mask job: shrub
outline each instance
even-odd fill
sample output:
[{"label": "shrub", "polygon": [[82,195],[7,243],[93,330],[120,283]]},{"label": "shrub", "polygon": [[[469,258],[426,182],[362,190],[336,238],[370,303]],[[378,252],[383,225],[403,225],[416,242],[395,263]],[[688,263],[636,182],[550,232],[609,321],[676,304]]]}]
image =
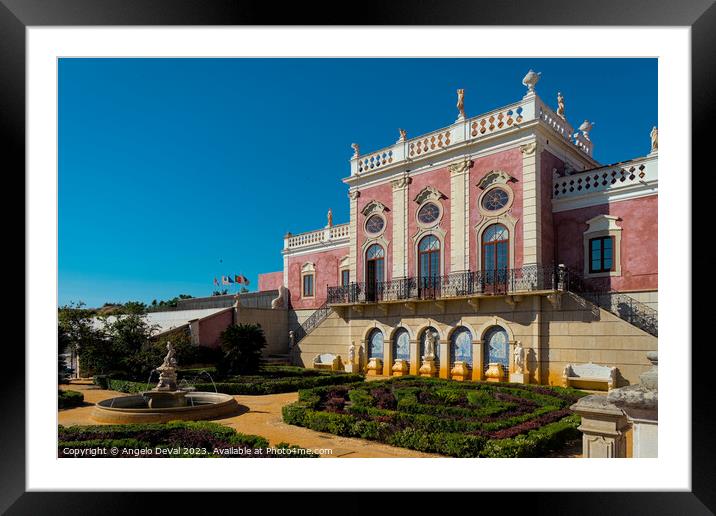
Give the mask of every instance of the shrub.
[{"label": "shrub", "polygon": [[69,390],[58,390],[58,408],[63,409],[76,407],[82,405],[84,401],[84,395],[80,392]]},{"label": "shrub", "polygon": [[242,324],[236,325],[232,324],[221,333],[220,338],[223,355],[217,365],[217,374],[222,377],[232,374],[249,374],[258,372],[262,364],[262,351],[266,345],[265,335],[259,324]]}]

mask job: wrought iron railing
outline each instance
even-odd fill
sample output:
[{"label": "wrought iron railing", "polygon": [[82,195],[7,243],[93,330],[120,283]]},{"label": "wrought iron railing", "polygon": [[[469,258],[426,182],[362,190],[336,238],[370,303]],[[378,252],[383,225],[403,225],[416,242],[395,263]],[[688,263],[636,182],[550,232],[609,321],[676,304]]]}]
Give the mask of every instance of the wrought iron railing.
[{"label": "wrought iron railing", "polygon": [[610,312],[625,321],[654,336],[658,336],[658,311],[626,294],[597,287],[595,283],[587,283],[578,272],[570,269],[563,269],[567,290],[585,299],[591,303]]},{"label": "wrought iron railing", "polygon": [[332,309],[326,302],[313,312],[301,325],[294,333],[295,342],[297,343],[312,331],[331,313]]},{"label": "wrought iron railing", "polygon": [[500,269],[454,273],[448,275],[416,278],[412,277],[389,281],[369,283],[364,282],[352,283],[346,286],[328,287],[327,300],[328,304],[337,304],[409,300],[439,299],[477,295],[496,295],[541,290],[554,290],[558,288],[558,270],[553,267],[528,266],[518,269]]},{"label": "wrought iron railing", "polygon": [[479,295],[506,295],[545,290],[568,291],[595,305],[612,313],[620,318],[654,336],[658,336],[658,312],[652,308],[625,294],[598,287],[598,283],[585,281],[580,274],[563,266],[550,267],[526,266],[518,269],[501,269],[463,272],[440,276],[416,278],[412,277],[383,282],[367,283],[363,282],[353,283],[343,286],[327,287],[327,304],[346,304],[380,302],[388,301],[442,299]]}]

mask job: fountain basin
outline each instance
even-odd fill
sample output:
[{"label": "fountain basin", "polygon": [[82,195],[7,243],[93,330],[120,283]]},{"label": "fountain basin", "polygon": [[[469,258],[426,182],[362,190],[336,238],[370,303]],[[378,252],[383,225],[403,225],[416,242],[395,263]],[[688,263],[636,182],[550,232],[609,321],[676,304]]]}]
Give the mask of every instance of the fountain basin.
[{"label": "fountain basin", "polygon": [[156,390],[145,391],[141,393],[149,408],[168,408],[185,406],[189,404],[186,398],[186,392],[178,390],[176,391],[163,391],[154,389]]},{"label": "fountain basin", "polygon": [[232,416],[239,412],[239,405],[231,395],[219,393],[201,392],[186,392],[184,396],[186,406],[158,407],[155,402],[151,408],[148,401],[143,395],[139,394],[106,399],[96,404],[91,417],[96,421],[101,423],[116,424],[163,423],[175,420],[206,420]]}]

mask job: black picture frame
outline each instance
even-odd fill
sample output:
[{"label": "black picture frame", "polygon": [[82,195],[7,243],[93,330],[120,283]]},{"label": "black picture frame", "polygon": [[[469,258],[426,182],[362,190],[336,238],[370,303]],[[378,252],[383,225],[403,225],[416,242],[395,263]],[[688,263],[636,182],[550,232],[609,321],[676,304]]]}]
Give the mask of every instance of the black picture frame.
[{"label": "black picture frame", "polygon": [[[442,1],[431,4],[397,1],[378,3],[365,2],[349,8],[350,18],[340,16],[337,2],[325,7],[303,3],[277,3],[231,0],[0,0],[0,125],[4,130],[4,171],[20,184],[16,187],[24,193],[25,145],[25,31],[28,26],[153,25],[277,25],[305,23],[311,25],[426,25],[691,26],[692,62],[692,141],[693,169],[702,173],[693,197],[694,210],[710,204],[705,197],[714,183],[712,167],[707,162],[712,144],[713,106],[710,79],[716,67],[716,8],[711,0],[601,0],[597,2],[577,2],[573,0],[488,2]],[[692,490],[688,492],[590,492],[509,494],[509,505],[525,507],[526,513],[573,514],[712,514],[716,509],[715,447],[710,420],[715,408],[709,385],[714,362],[713,342],[699,340],[690,320],[683,325],[692,327],[691,342],[666,342],[662,345],[684,346],[699,342],[691,351],[699,357],[692,364],[692,450]],[[25,487],[25,357],[22,348],[9,342],[4,353],[12,366],[3,369],[2,446],[0,485],[0,510],[12,514],[107,514],[141,512],[142,503],[134,493],[27,493]],[[162,513],[190,507],[194,499],[204,503],[203,497],[178,495],[162,496]],[[709,321],[711,301],[699,302],[700,293],[692,290],[692,322]],[[692,271],[708,277],[710,252],[692,253]],[[708,215],[705,211],[699,216],[693,211],[693,235],[707,235]],[[491,494],[481,492],[479,505],[486,509],[492,505]],[[210,504],[218,510],[228,510],[223,496]],[[670,274],[680,274],[691,284],[687,271],[665,271]],[[689,171],[663,171],[687,175]],[[33,273],[23,266],[25,275]]]}]

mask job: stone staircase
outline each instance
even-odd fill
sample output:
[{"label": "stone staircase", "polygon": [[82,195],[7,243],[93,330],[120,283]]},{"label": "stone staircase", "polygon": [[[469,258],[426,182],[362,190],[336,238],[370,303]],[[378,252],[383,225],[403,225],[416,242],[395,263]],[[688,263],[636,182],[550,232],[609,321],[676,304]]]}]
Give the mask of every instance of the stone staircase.
[{"label": "stone staircase", "polygon": [[331,307],[329,307],[327,302],[326,302],[314,312],[311,316],[307,318],[301,326],[294,332],[295,342],[296,343],[300,342],[303,338],[309,334],[325,320],[333,311]]},{"label": "stone staircase", "polygon": [[587,302],[597,309],[601,308],[609,312],[632,325],[655,337],[658,337],[658,311],[626,294],[614,291],[601,291],[587,286],[582,277],[573,270],[567,270],[566,286],[569,292],[580,299]]}]

